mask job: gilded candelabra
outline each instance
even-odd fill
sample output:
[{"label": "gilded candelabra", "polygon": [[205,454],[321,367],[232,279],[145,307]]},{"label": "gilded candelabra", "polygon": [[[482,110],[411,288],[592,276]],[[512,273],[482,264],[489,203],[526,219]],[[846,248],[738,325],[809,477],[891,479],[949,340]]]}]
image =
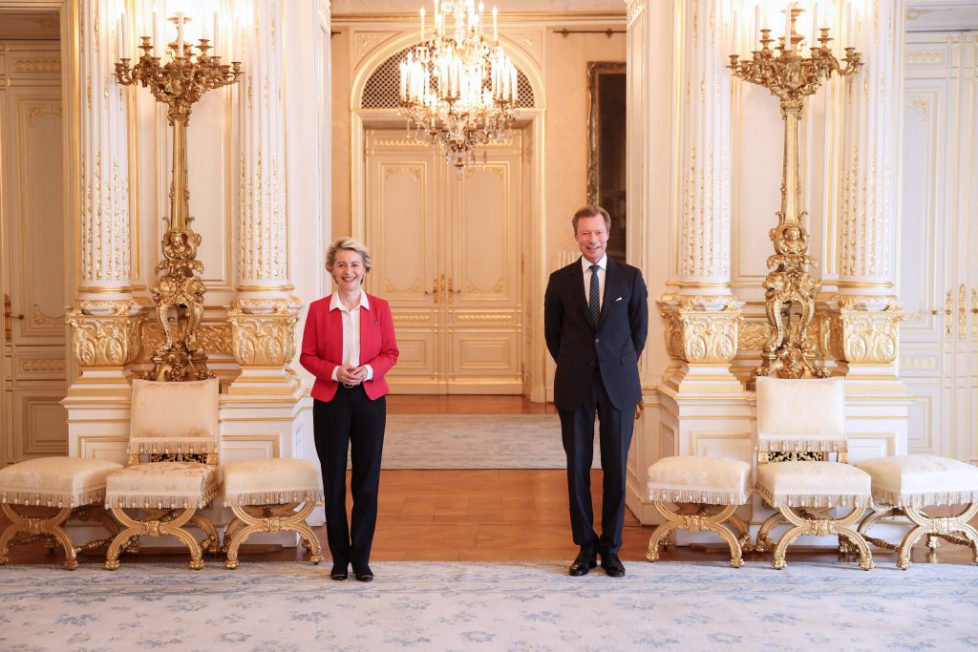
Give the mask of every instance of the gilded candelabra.
[{"label": "gilded candelabra", "polygon": [[853,47],[845,47],[845,56],[841,62],[830,51],[829,27],[819,28],[818,46],[812,44],[809,56],[802,56],[800,50],[804,37],[794,30],[801,9],[790,6],[790,28],[772,49],[771,29],[761,29],[760,49],[753,51],[752,59],[740,61],[737,54],[731,54],[729,67],[737,78],[768,88],[779,99],[784,125],[784,149],[781,194],[781,209],[778,213],[778,224],[768,232],[776,253],[766,260],[770,271],[764,282],[766,313],[772,332],[762,351],[762,364],[753,371],[753,376],[776,376],[784,378],[825,377],[828,371],[815,365],[815,345],[808,333],[814,317],[818,283],[808,271],[815,261],[808,253],[808,233],[802,221],[806,213],[800,210],[800,194],[798,136],[805,98],[815,92],[834,72],[844,77],[852,74],[861,66],[860,56]]},{"label": "gilded candelabra", "polygon": [[[174,128],[169,218],[165,218],[167,228],[162,239],[163,260],[157,265],[158,280],[152,289],[156,317],[164,336],[163,344],[153,352],[153,369],[144,375],[149,380],[172,381],[196,380],[213,377],[207,368],[207,355],[197,338],[197,330],[203,318],[205,287],[200,276],[203,266],[196,256],[202,237],[191,228],[193,217],[189,215],[186,135],[192,106],[206,91],[235,83],[241,75],[240,62],[222,63],[220,56],[210,54],[210,39],[199,38],[196,59],[193,44],[183,40],[183,23],[189,19],[179,15],[169,20],[177,25],[178,40],[167,45],[166,52],[172,55],[164,65],[159,57],[153,56],[154,46],[150,36],[140,36],[142,54],[135,65],[130,66],[130,59],[125,57],[115,64],[116,79],[123,85],[139,84],[149,88],[155,98],[168,106],[168,122]],[[175,311],[175,318],[171,323],[170,310]]]}]

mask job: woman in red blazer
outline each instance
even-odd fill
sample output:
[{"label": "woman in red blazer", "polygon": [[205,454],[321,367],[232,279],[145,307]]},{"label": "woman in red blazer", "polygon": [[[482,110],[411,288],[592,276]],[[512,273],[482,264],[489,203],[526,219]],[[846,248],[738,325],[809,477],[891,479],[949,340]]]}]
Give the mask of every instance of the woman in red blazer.
[{"label": "woman in red blazer", "polygon": [[[315,444],[321,464],[325,494],[328,543],[334,563],[330,576],[335,580],[345,580],[350,564],[357,580],[368,581],[374,579],[369,560],[377,513],[377,500],[386,414],[386,395],[389,390],[384,377],[396,362],[398,355],[391,312],[387,302],[363,291],[363,282],[372,265],[370,255],[365,246],[353,239],[341,238],[332,243],[326,254],[326,268],[334,278],[336,292],[310,305],[304,332],[300,363],[317,378],[313,387]],[[347,451],[352,448],[352,521],[348,527],[345,496]]]}]

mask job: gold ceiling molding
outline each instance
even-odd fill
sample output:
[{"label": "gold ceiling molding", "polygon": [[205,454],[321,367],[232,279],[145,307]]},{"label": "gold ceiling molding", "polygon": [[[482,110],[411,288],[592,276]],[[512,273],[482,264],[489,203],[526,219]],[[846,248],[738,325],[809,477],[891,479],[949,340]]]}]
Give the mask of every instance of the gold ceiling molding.
[{"label": "gold ceiling molding", "polygon": [[[502,31],[505,25],[512,23],[529,22],[570,24],[587,23],[599,23],[603,25],[607,23],[624,26],[627,16],[624,11],[620,13],[600,12],[584,12],[576,13],[554,12],[508,12],[499,14],[499,23]],[[332,14],[331,23],[333,27],[348,26],[360,23],[409,23],[413,26],[417,22],[418,14],[413,12],[384,14],[364,13]]]}]

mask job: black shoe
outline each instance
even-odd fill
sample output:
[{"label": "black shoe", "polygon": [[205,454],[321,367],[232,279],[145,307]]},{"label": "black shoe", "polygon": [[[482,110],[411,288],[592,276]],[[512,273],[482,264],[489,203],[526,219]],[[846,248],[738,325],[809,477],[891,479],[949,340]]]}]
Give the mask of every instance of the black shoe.
[{"label": "black shoe", "polygon": [[625,576],[625,568],[617,554],[612,553],[602,554],[602,566],[609,577],[621,577]]},{"label": "black shoe", "polygon": [[582,548],[578,555],[569,568],[569,574],[572,576],[582,576],[588,574],[589,571],[597,566],[596,558],[594,554]]},{"label": "black shoe", "polygon": [[337,563],[334,563],[330,575],[331,579],[338,581],[342,581],[347,579],[348,575],[348,564],[346,563],[341,564]]},{"label": "black shoe", "polygon": [[361,567],[354,567],[354,575],[356,579],[361,582],[370,582],[374,579],[374,575],[370,569],[369,565],[365,565]]}]

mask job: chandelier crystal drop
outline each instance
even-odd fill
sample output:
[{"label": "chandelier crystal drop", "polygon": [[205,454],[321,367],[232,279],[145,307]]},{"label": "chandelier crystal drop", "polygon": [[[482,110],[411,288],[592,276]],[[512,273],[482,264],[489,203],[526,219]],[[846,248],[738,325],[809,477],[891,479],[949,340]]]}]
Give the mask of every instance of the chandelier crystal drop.
[{"label": "chandelier crystal drop", "polygon": [[426,35],[426,9],[420,9],[421,42],[410,50],[400,65],[400,111],[407,119],[409,132],[419,141],[429,144],[439,143],[445,149],[446,161],[459,168],[475,162],[476,146],[499,141],[507,135],[518,97],[516,68],[499,43],[496,7],[492,9],[492,42],[485,35],[485,8],[482,2],[475,4],[474,0],[434,0],[433,30]]}]

